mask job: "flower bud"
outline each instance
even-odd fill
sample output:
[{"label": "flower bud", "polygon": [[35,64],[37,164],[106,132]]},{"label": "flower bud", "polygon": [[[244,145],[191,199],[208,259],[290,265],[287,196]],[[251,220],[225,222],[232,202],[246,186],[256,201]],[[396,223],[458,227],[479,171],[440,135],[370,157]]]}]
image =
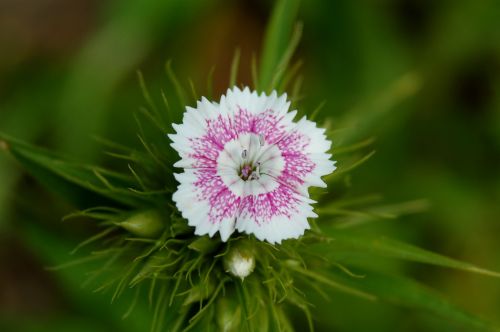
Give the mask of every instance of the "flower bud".
[{"label": "flower bud", "polygon": [[241,327],[241,307],[237,302],[230,300],[235,297],[226,296],[221,298],[217,301],[216,310],[216,320],[219,330],[226,332],[240,331]]},{"label": "flower bud", "polygon": [[205,282],[201,282],[192,287],[191,288],[187,294],[187,295],[183,303],[183,305],[188,305],[194,303],[199,302],[206,299],[211,295],[212,295],[215,289],[214,282],[210,279],[209,279]]},{"label": "flower bud", "polygon": [[215,251],[220,244],[220,243],[221,242],[216,239],[209,238],[208,236],[204,236],[198,238],[194,241],[189,244],[188,247],[189,248],[202,254],[209,254]]},{"label": "flower bud", "polygon": [[131,233],[136,236],[149,238],[153,238],[159,236],[164,227],[164,223],[161,214],[156,210],[150,209],[152,210],[147,210],[138,212],[133,214],[123,222],[119,223],[119,225]]},{"label": "flower bud", "polygon": [[164,266],[172,262],[173,260],[172,255],[166,250],[161,250],[147,258],[147,260],[144,264],[139,272],[135,276],[131,281],[131,285],[134,285],[143,280],[147,278],[150,278],[159,272],[164,270]]},{"label": "flower bud", "polygon": [[6,141],[2,140],[0,140],[0,150],[3,150],[8,151],[9,149],[9,145]]},{"label": "flower bud", "polygon": [[243,279],[252,273],[255,267],[255,260],[254,255],[252,250],[241,244],[236,244],[238,245],[233,246],[225,256],[223,261],[224,265],[225,271],[234,276]]}]

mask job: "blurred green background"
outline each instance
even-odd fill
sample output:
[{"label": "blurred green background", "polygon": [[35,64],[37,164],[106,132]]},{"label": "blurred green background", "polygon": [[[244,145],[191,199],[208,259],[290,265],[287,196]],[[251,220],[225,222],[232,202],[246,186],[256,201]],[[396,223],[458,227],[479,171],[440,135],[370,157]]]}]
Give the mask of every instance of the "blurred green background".
[{"label": "blurred green background", "polygon": [[[362,231],[387,235],[500,272],[500,4],[497,0],[443,1],[417,0],[339,1],[309,0],[301,3],[298,17],[304,24],[304,35],[296,57],[304,62],[301,106],[310,112],[325,99],[320,119],[328,118],[333,127],[357,121],[356,127],[348,129],[358,138],[375,137],[376,155],[351,175],[351,191],[359,194],[380,193],[388,203],[425,197],[431,204],[428,212],[364,225]],[[140,68],[154,96],[160,96],[160,87],[173,94],[164,70],[166,59],[171,59],[175,71],[186,86],[190,78],[201,92],[212,70],[214,97],[226,91],[233,52],[238,46],[241,51],[241,68],[238,82],[251,84],[250,66],[252,54],[258,55],[273,1],[93,0],[0,0],[0,131],[68,155],[75,160],[114,165],[91,136],[96,135],[137,146],[133,113],[144,103],[135,72]],[[0,154],[0,331],[143,331],[149,329],[149,308],[140,308],[126,320],[120,319],[127,307],[126,301],[109,305],[110,294],[98,294],[81,287],[85,270],[77,268],[53,272],[44,268],[70,260],[69,250],[94,231],[91,224],[60,222],[61,217],[73,209],[62,198],[41,187],[5,154]],[[319,331],[454,331],[463,329],[431,315],[372,303],[340,294],[317,310]],[[472,312],[500,321],[500,282],[492,278],[428,266],[381,260],[388,270],[412,276],[440,291],[449,299]]]}]

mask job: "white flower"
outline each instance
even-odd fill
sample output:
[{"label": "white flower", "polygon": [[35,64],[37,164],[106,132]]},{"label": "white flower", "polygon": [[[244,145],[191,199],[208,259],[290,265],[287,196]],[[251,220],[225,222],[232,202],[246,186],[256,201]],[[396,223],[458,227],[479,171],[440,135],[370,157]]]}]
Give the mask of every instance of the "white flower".
[{"label": "white flower", "polygon": [[198,102],[196,108],[186,107],[182,125],[173,124],[176,134],[169,135],[172,147],[179,152],[181,159],[173,166],[185,169],[183,173],[175,175],[180,184],[173,196],[174,201],[189,225],[195,227],[195,234],[212,236],[219,230],[222,241],[226,241],[235,230],[254,235],[260,240],[266,240],[271,243],[280,242],[285,239],[300,237],[309,226],[307,218],[316,216],[311,205],[316,202],[309,198],[308,190],[310,186],[327,187],[320,177],[331,173],[336,168],[327,153],[331,145],[324,134],[325,130],[316,127],[315,123],[303,117],[297,123],[293,122],[296,111],[288,112],[290,104],[284,94],[278,97],[274,90],[270,96],[246,89],[242,91],[235,87],[221,97],[219,103],[209,101],[205,98]]}]

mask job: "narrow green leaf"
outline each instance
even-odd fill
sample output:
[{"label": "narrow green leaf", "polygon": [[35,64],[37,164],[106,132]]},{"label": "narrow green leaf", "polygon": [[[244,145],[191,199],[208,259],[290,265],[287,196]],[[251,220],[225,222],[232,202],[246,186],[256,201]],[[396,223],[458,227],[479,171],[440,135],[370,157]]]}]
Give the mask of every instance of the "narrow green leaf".
[{"label": "narrow green leaf", "polygon": [[351,278],[339,272],[334,272],[343,283],[364,292],[374,294],[379,300],[391,303],[400,306],[429,312],[456,323],[461,327],[468,331],[472,328],[489,331],[500,331],[500,328],[493,323],[468,312],[452,304],[440,294],[433,290],[411,279],[404,277],[381,274],[373,271],[361,271],[367,276],[361,279]]},{"label": "narrow green leaf", "polygon": [[325,228],[324,232],[333,237],[333,241],[329,243],[329,252],[335,252],[343,249],[349,251],[362,252],[367,254],[383,256],[446,267],[496,277],[500,277],[500,273],[481,268],[469,263],[464,262],[435,253],[406,243],[380,236],[367,236],[345,231],[339,231],[331,229],[327,230]]},{"label": "narrow green leaf", "polygon": [[374,150],[369,153],[365,155],[361,158],[350,164],[342,167],[337,170],[324,178],[327,183],[338,177],[338,176],[342,174],[347,173],[357,168],[362,165],[372,157],[376,152],[375,150]]},{"label": "narrow green leaf", "polygon": [[298,60],[291,66],[288,69],[283,76],[283,78],[280,83],[277,89],[280,92],[284,91],[288,88],[290,84],[297,76],[303,64],[302,60]]},{"label": "narrow green leaf", "polygon": [[324,101],[323,101],[314,109],[309,117],[309,118],[311,121],[315,121],[316,118],[319,113],[324,106],[325,106],[326,102]]},{"label": "narrow green leaf", "polygon": [[[172,113],[169,120],[176,121],[180,120],[181,115],[183,112],[184,108],[187,104],[187,95],[183,87],[180,83],[171,66],[171,61],[167,61],[165,69],[168,77],[171,83],[175,90],[176,95],[178,104],[178,108],[176,107],[168,107],[168,110]],[[171,104],[167,102],[167,105]]]},{"label": "narrow green leaf", "polygon": [[[340,201],[317,209],[318,214],[325,216],[337,215],[344,217],[340,220],[336,221],[332,226],[338,229],[345,229],[361,225],[370,222],[387,219],[394,219],[404,215],[412,214],[422,212],[429,208],[429,202],[423,198],[416,200],[393,204],[387,205],[376,205],[363,208],[354,206],[349,207],[349,202]],[[370,203],[370,197],[366,197],[366,200],[360,200],[361,203]]]},{"label": "narrow green leaf", "polygon": [[[24,242],[29,248],[45,266],[52,266],[59,265],[57,271],[49,271],[53,279],[57,281],[64,293],[69,305],[85,315],[89,321],[96,321],[109,329],[118,331],[131,332],[137,331],[147,325],[151,318],[151,314],[141,298],[133,313],[126,321],[122,320],[122,315],[128,308],[134,292],[127,292],[121,301],[116,302],[113,306],[109,305],[109,294],[95,294],[81,287],[92,265],[83,264],[84,259],[89,260],[95,256],[86,256],[78,259],[81,264],[77,264],[69,254],[73,246],[72,241],[62,236],[55,234],[53,230],[45,228],[38,220],[19,219],[18,230]],[[104,282],[107,278],[100,278],[96,282]]]},{"label": "narrow green leaf", "polygon": [[[25,143],[9,137],[0,134],[0,139],[5,150],[11,154],[27,171],[49,189],[61,195],[79,207],[88,207],[94,205],[112,205],[112,201],[124,205],[134,206],[145,202],[139,198],[134,196],[127,188],[133,186],[133,179],[128,176],[96,167],[69,162],[63,160],[55,154],[49,151],[39,148],[31,146]],[[112,190],[103,183],[103,180],[116,189]]]},{"label": "narrow green leaf", "polygon": [[349,130],[345,130],[337,137],[337,141],[341,140],[345,144],[351,144],[364,138],[374,132],[376,127],[381,125],[381,121],[385,120],[392,110],[402,102],[416,94],[419,90],[422,84],[422,79],[418,73],[409,72],[398,79],[387,88],[379,93],[374,94],[374,97],[365,99],[362,103],[352,109],[345,112],[345,117],[336,122],[340,128],[349,128]]},{"label": "narrow green leaf", "polygon": [[310,279],[320,283],[326,286],[329,286],[342,292],[346,293],[363,298],[367,300],[376,301],[377,297],[370,293],[362,291],[357,288],[351,287],[332,279],[331,277],[309,270],[304,269],[300,267],[293,265],[288,266],[295,271],[309,278]]},{"label": "narrow green leaf", "polygon": [[340,154],[349,153],[363,148],[369,146],[375,141],[375,137],[370,137],[370,138],[351,144],[345,146],[335,147],[333,151],[336,156]]},{"label": "narrow green leaf", "polygon": [[253,87],[255,90],[259,90],[260,86],[259,87],[259,82],[257,70],[257,59],[255,55],[255,53],[252,54],[251,63],[251,71],[252,83]]},{"label": "narrow green leaf", "polygon": [[[173,117],[169,102],[164,90],[162,88],[161,93],[161,94],[163,102],[167,116],[167,120],[169,124],[171,124],[173,123]],[[171,133],[171,125],[170,125],[168,129],[167,133]]]},{"label": "narrow green leaf", "polygon": [[213,99],[213,83],[214,79],[213,79],[215,71],[215,66],[212,66],[207,76],[206,89],[206,98],[210,100]]},{"label": "narrow green leaf", "polygon": [[293,26],[298,10],[299,4],[299,0],[278,0],[274,8],[264,37],[263,50],[261,56],[261,65],[259,73],[259,86],[262,88],[268,87],[270,84],[277,68],[288,46]]},{"label": "narrow green leaf", "polygon": [[292,57],[301,39],[303,26],[302,23],[297,23],[294,28],[289,44],[286,49],[281,58],[274,73],[270,84],[266,90],[270,91],[278,87],[279,84],[282,80],[285,75],[286,71],[288,67]]},{"label": "narrow green leaf", "polygon": [[238,71],[239,67],[240,57],[240,50],[239,48],[235,50],[235,52],[231,65],[230,76],[229,83],[229,87],[231,88],[236,85]]},{"label": "narrow green leaf", "polygon": [[160,117],[160,115],[157,107],[147,87],[145,82],[144,77],[141,71],[137,71],[137,74],[140,87],[142,91],[143,96],[148,105],[154,112],[156,117],[155,119],[158,121]]},{"label": "narrow green leaf", "polygon": [[[292,108],[296,108],[297,106],[298,101],[302,100],[302,95],[301,97],[300,92],[302,85],[303,81],[303,77],[302,76],[298,76],[295,80],[291,88],[290,98],[291,102]],[[299,116],[302,116],[307,115],[302,111]]]},{"label": "narrow green leaf", "polygon": [[193,80],[189,78],[188,80],[191,91],[192,96],[194,101],[200,100],[197,92]]},{"label": "narrow green leaf", "polygon": [[107,228],[106,228],[102,231],[93,236],[92,236],[79,244],[71,251],[71,255],[72,254],[76,253],[79,249],[85,246],[98,240],[103,238],[111,233],[118,228],[114,227],[109,227]]}]

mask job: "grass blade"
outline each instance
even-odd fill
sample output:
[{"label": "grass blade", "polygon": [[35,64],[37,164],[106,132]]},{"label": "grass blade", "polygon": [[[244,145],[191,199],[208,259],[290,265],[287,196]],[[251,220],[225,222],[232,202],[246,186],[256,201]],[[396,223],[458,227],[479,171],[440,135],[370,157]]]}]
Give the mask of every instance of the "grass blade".
[{"label": "grass blade", "polygon": [[264,39],[263,50],[261,56],[261,66],[259,72],[260,78],[259,85],[261,88],[268,87],[270,84],[273,76],[287,48],[295,19],[298,11],[299,4],[299,0],[279,0],[273,10],[270,21],[267,28]]},{"label": "grass blade", "polygon": [[366,253],[366,254],[390,257],[394,258],[456,269],[479,274],[500,278],[500,273],[475,266],[475,265],[455,259],[444,256],[409,244],[385,237],[360,235],[353,232],[330,230],[325,229],[324,232],[333,237],[334,240],[329,243],[331,252],[337,252],[342,249],[350,251]]},{"label": "grass blade", "polygon": [[341,273],[337,273],[338,278],[345,284],[349,286],[374,295],[380,300],[386,302],[391,303],[395,305],[428,312],[449,320],[455,323],[465,330],[470,331],[472,328],[480,330],[491,331],[500,331],[499,327],[489,321],[468,312],[461,308],[452,304],[440,294],[433,290],[411,279],[404,277],[381,274],[373,271],[362,271],[367,277],[362,279],[351,278]]}]

